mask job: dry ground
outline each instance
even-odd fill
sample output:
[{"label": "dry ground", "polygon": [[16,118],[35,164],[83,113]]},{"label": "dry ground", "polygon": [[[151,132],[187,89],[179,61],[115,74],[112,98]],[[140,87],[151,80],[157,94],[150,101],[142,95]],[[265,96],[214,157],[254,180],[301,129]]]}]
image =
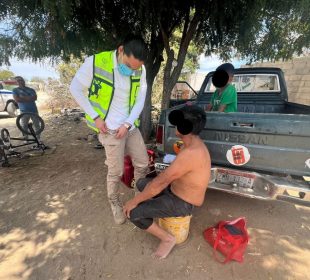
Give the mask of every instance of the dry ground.
[{"label": "dry ground", "polygon": [[[78,123],[64,117],[57,118],[45,115],[46,127],[42,137],[46,144],[57,149],[52,149],[42,156],[34,156],[23,159],[11,160],[12,166],[8,168],[0,167],[0,280],[25,279],[64,279],[68,280],[89,279],[152,279],[216,279],[263,279],[309,279],[310,255],[310,226],[309,219],[310,209],[278,201],[262,201],[245,198],[214,191],[207,191],[206,199],[203,206],[194,210],[189,239],[186,244],[175,248],[167,259],[161,261],[153,260],[150,255],[157,245],[158,241],[135,227],[129,222],[123,225],[114,225],[109,205],[106,198],[105,179],[107,170],[104,164],[104,150],[93,149],[96,143],[85,140],[89,131],[83,121]],[[210,246],[204,240],[202,234],[204,229],[223,219],[232,219],[241,216],[247,217],[250,240],[243,265],[235,262],[224,265],[218,263],[214,260]],[[0,128],[7,127],[12,134],[16,133],[14,119],[7,118],[4,113],[0,118]],[[125,201],[133,195],[128,188],[123,187],[123,200]]]}]

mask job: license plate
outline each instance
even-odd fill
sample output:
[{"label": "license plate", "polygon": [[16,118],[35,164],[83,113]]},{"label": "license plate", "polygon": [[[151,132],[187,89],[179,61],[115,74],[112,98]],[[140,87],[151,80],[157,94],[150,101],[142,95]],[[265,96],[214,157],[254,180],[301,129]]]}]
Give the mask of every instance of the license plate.
[{"label": "license plate", "polygon": [[252,188],[255,179],[255,175],[236,171],[230,170],[218,169],[217,172],[216,178],[216,182],[222,183],[225,184],[237,184],[237,186],[247,188]]},{"label": "license plate", "polygon": [[169,164],[159,163],[155,163],[155,170],[160,172],[161,171],[165,170],[168,166],[169,168]]}]

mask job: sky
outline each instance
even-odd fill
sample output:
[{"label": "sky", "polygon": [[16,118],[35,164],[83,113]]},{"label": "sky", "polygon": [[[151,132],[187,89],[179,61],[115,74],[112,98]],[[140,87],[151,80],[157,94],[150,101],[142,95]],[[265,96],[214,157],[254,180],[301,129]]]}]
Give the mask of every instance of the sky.
[{"label": "sky", "polygon": [[[196,71],[199,73],[207,73],[216,69],[220,64],[224,63],[219,57],[215,55],[210,55],[212,56],[205,57],[204,54],[202,54],[200,55],[199,64],[199,69]],[[230,61],[234,66],[236,68],[240,68],[240,66],[245,64],[247,62],[243,60],[239,60],[233,59],[235,60]]]},{"label": "sky", "polygon": [[44,79],[47,79],[48,77],[55,78],[59,78],[59,76],[56,71],[54,67],[50,64],[48,62],[34,63],[28,60],[23,61],[15,59],[11,59],[10,64],[11,62],[11,66],[2,66],[0,69],[7,69],[11,71],[16,75],[21,76],[29,80],[33,77],[40,77]]},{"label": "sky", "polygon": [[[0,68],[1,69],[8,69],[12,71],[16,75],[22,76],[29,80],[33,77],[40,77],[46,79],[49,77],[54,78],[58,78],[59,76],[55,69],[51,64],[47,62],[36,63],[26,60],[22,61],[15,59],[11,59],[11,66],[4,66]],[[220,60],[218,56],[214,55],[206,57],[202,54],[199,60],[199,69],[196,71],[199,73],[207,73],[214,70],[219,65],[224,62]],[[245,61],[239,60],[232,60],[231,63],[236,67],[234,68],[238,68],[245,63]]]}]

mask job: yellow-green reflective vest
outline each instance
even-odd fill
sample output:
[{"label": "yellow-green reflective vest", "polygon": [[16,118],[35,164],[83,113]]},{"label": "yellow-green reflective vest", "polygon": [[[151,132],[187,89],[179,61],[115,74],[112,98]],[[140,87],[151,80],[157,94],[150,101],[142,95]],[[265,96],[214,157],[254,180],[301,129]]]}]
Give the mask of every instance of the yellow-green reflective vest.
[{"label": "yellow-green reflective vest", "polygon": [[[92,106],[94,110],[98,113],[101,118],[105,120],[107,116],[113,97],[114,91],[114,62],[113,58],[114,54],[114,51],[107,51],[94,55],[93,70],[93,77],[91,85],[88,90],[88,99]],[[140,88],[140,80],[142,72],[142,68],[134,71],[133,75],[130,76],[130,80],[131,82],[130,86],[129,105],[129,115],[136,101],[136,98]],[[98,133],[100,132],[96,127],[93,119],[87,114],[86,116],[87,125]],[[138,118],[134,123],[137,128],[140,122]]]}]

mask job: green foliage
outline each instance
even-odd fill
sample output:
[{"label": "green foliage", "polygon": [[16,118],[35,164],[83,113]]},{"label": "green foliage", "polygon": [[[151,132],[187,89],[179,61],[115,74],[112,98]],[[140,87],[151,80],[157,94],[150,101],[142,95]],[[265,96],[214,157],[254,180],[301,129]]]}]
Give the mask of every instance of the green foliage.
[{"label": "green foliage", "polygon": [[176,29],[183,25],[187,18],[191,18],[197,13],[198,26],[192,39],[199,43],[200,49],[204,44],[206,53],[219,52],[223,58],[228,58],[237,51],[243,56],[251,60],[289,58],[295,53],[301,53],[303,47],[309,47],[310,37],[309,27],[310,1],[306,0],[289,1],[285,0],[272,1],[262,0],[251,1],[239,0],[226,0],[218,1],[208,0],[170,1],[156,0],[158,1],[132,0],[125,1],[103,0],[90,2],[85,0],[74,1],[64,0],[60,1],[44,0],[40,1],[24,0],[11,1],[7,0],[2,0],[0,4],[0,19],[2,23],[0,29],[0,63],[9,63],[9,58],[13,56],[20,58],[30,57],[34,60],[39,60],[47,57],[54,59],[62,58],[69,61],[71,55],[79,56],[83,53],[89,55],[105,49],[113,49],[128,32],[140,33],[149,41],[152,51],[152,61],[162,55],[163,45],[162,31],[172,44],[174,39],[172,35]]},{"label": "green foliage", "polygon": [[[219,21],[223,23],[228,28],[222,28],[222,30],[218,35],[218,40],[214,42],[209,35],[206,36],[206,42],[212,41],[206,44],[206,55],[216,52],[225,60],[229,59],[233,56],[238,55],[242,58],[250,62],[267,59],[267,60],[290,59],[294,55],[299,55],[303,53],[304,48],[309,48],[310,44],[310,0],[305,0],[289,1],[285,0],[271,1],[259,0],[261,1],[245,1],[243,6],[240,0],[240,11],[236,14],[228,13],[238,18],[238,20],[233,20],[233,24],[228,24],[229,18],[226,13],[221,15],[217,12],[223,7],[216,6],[215,14],[220,16]],[[229,9],[229,6],[223,3],[228,1],[217,1]],[[210,28],[206,30],[208,35],[211,32]],[[235,1],[231,1],[232,6],[233,5]],[[225,19],[228,22],[224,23]]]},{"label": "green foliage", "polygon": [[[85,0],[43,0],[39,1],[27,0],[1,0],[0,5],[0,64],[9,64],[9,58],[14,56],[21,59],[30,57],[35,61],[49,58],[55,61],[60,58],[68,62],[72,56],[81,58],[82,54],[89,55],[108,49],[114,49],[122,40],[128,32],[142,35],[150,45],[150,56],[146,62],[148,90],[146,101],[144,120],[148,121],[150,114],[151,91],[154,79],[160,68],[164,57],[162,52],[166,51],[163,80],[163,106],[166,106],[170,91],[182,72],[184,62],[184,69],[191,71],[195,68],[198,51],[203,49],[207,55],[217,52],[225,61],[236,54],[250,61],[266,59],[287,59],[302,52],[304,48],[310,48],[310,0],[297,0],[293,1],[281,0],[274,1],[262,0],[247,1],[243,0],[189,0],[185,1],[175,0],[128,0],[124,1],[108,0],[89,1]],[[192,53],[190,45],[191,40],[196,46]],[[177,67],[172,67],[174,58],[178,62]],[[175,35],[179,30],[180,36],[176,39]],[[175,49],[175,44],[179,44],[179,48]]]},{"label": "green foliage", "polygon": [[8,70],[0,70],[0,81],[3,80],[7,80],[15,76],[15,75],[12,71]]}]

